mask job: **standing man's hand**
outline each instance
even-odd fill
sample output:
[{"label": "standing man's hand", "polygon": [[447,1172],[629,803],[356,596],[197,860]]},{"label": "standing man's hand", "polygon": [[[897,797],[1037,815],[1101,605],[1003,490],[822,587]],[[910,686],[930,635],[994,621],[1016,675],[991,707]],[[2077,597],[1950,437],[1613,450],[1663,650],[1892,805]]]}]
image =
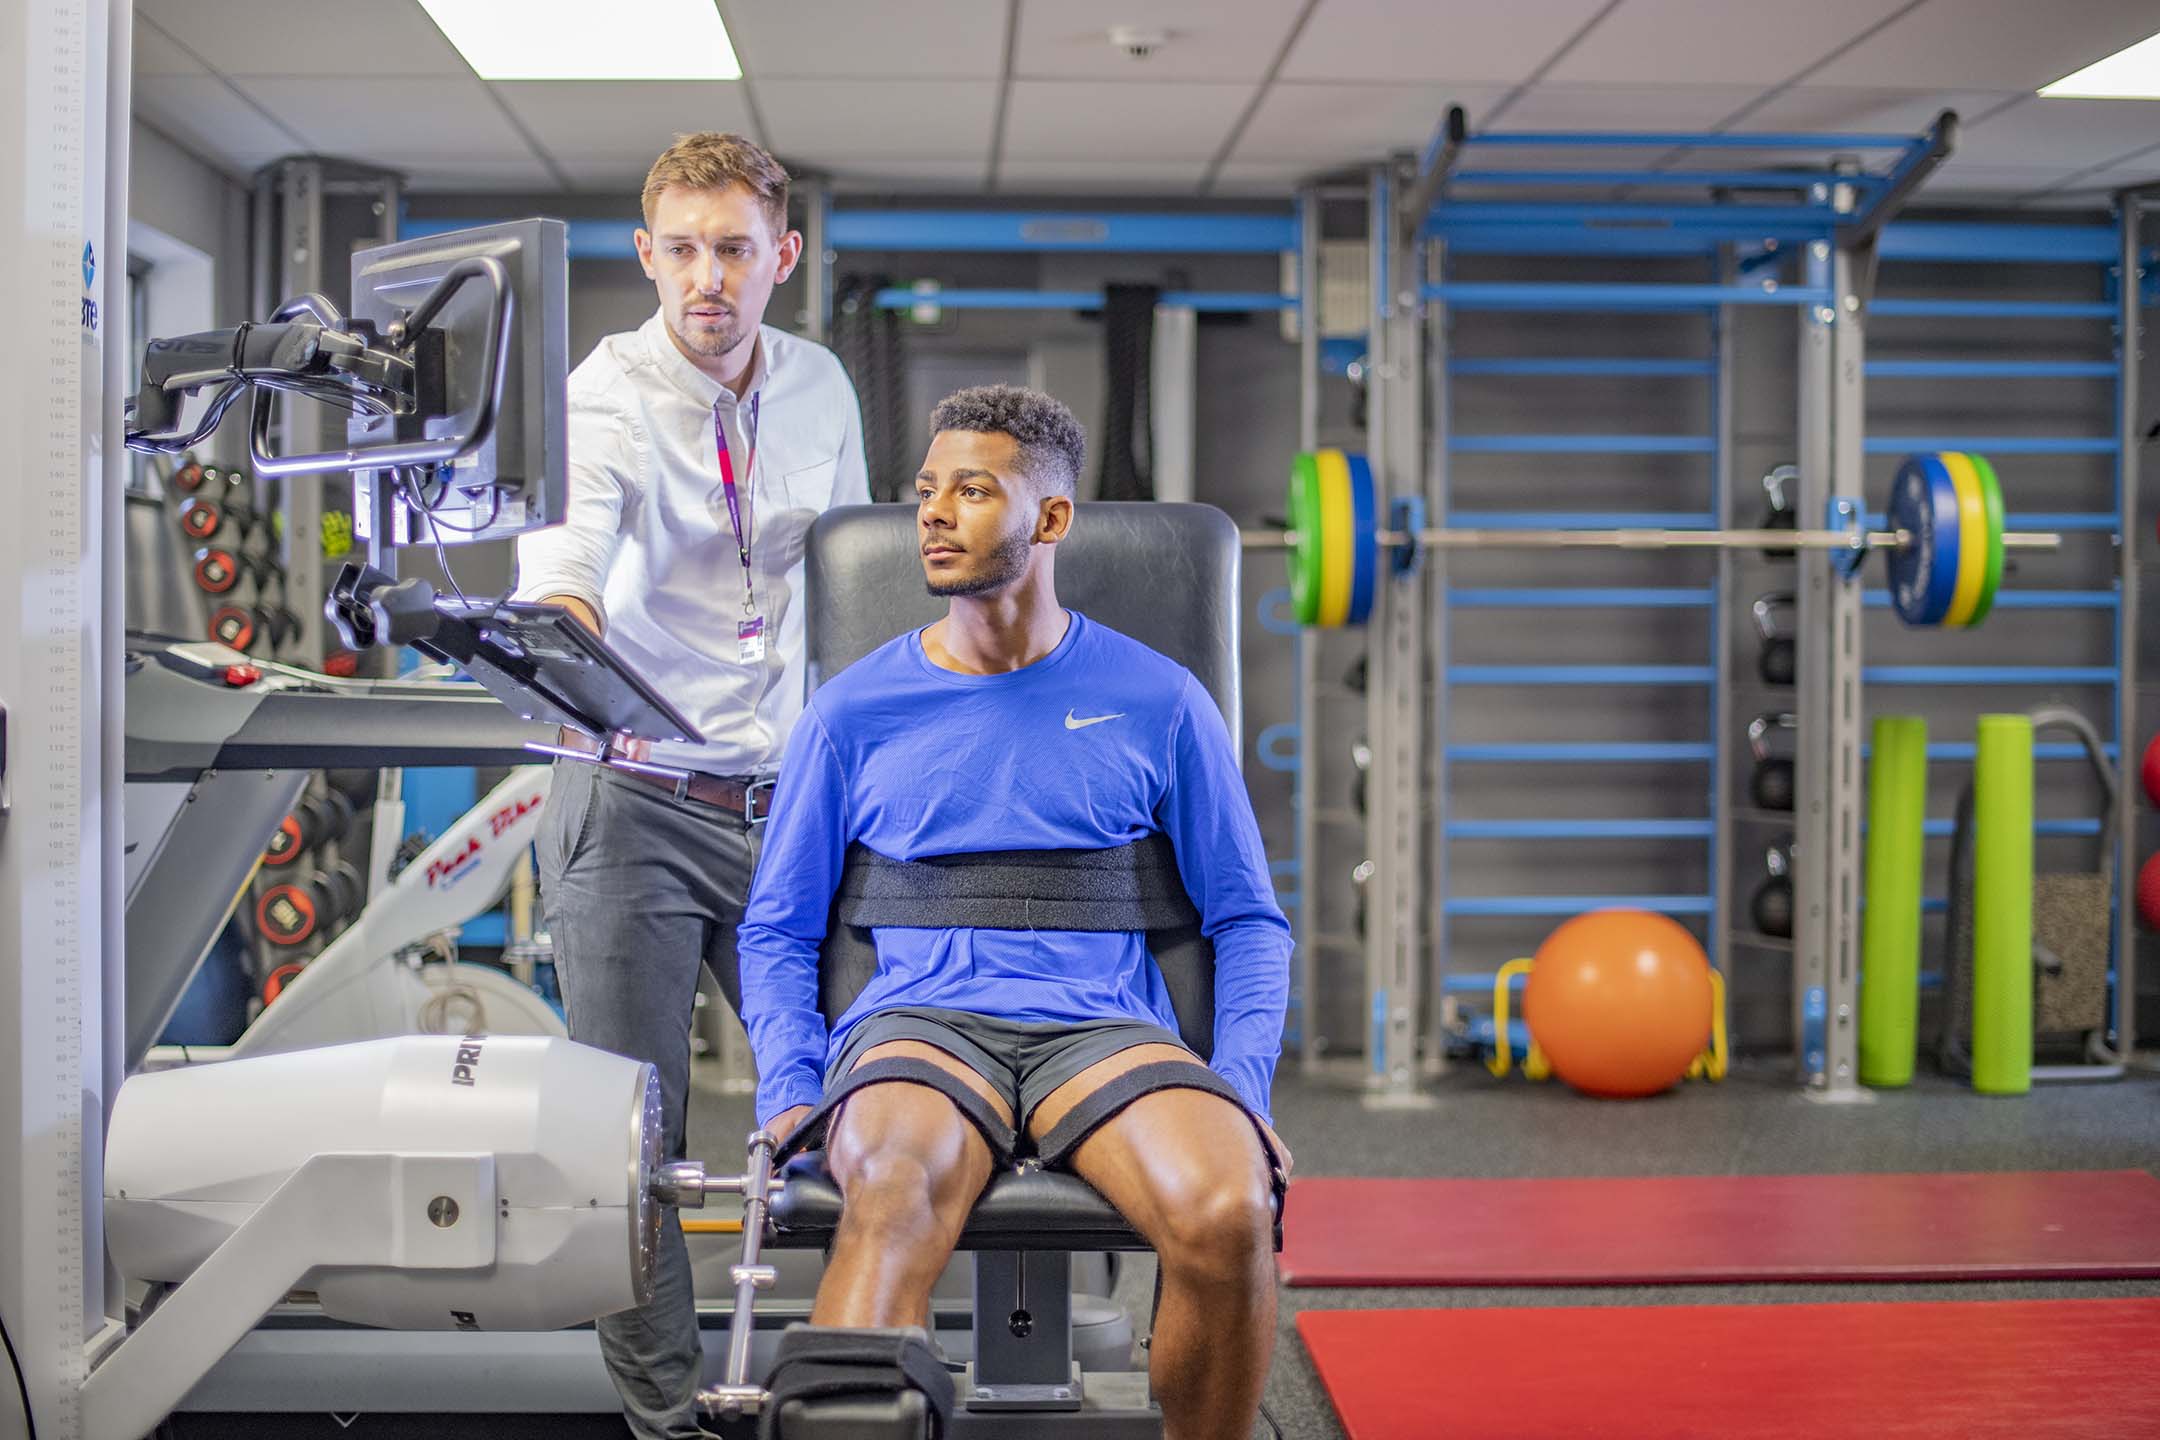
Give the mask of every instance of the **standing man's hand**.
[{"label": "standing man's hand", "polygon": [[585,600],[572,596],[559,594],[547,597],[544,603],[560,606],[596,636],[603,634],[603,627],[597,613]]},{"label": "standing man's hand", "polygon": [[1261,1121],[1261,1127],[1275,1152],[1274,1160],[1286,1178],[1290,1175],[1294,1166],[1294,1160],[1290,1150],[1277,1134],[1271,1125]]},{"label": "standing man's hand", "polygon": [[806,1104],[792,1107],[775,1116],[764,1128],[773,1134],[778,1142],[784,1144],[807,1116],[813,1107]]}]

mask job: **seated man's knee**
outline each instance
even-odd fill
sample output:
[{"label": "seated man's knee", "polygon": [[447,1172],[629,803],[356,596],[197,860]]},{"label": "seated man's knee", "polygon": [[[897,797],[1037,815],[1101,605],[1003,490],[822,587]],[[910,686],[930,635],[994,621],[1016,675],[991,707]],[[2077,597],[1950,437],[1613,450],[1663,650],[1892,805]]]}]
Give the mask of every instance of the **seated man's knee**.
[{"label": "seated man's knee", "polygon": [[914,1229],[950,1223],[956,1213],[963,1216],[988,1175],[988,1152],[980,1137],[938,1093],[919,1086],[884,1084],[868,1087],[849,1099],[828,1143],[830,1167],[841,1188],[849,1217],[885,1228]]},{"label": "seated man's knee", "polygon": [[1183,1177],[1166,1199],[1158,1256],[1165,1270],[1200,1283],[1236,1283],[1246,1278],[1272,1255],[1274,1212],[1271,1193],[1258,1174],[1247,1175],[1241,1165],[1196,1173]]}]

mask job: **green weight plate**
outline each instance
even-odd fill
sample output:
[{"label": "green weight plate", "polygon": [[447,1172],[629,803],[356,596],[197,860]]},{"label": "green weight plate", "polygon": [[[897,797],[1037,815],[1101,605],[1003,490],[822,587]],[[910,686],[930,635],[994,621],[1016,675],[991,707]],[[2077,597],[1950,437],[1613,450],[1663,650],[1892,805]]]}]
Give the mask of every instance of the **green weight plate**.
[{"label": "green weight plate", "polygon": [[1287,503],[1289,522],[1297,541],[1287,554],[1287,567],[1294,619],[1302,626],[1315,626],[1319,618],[1323,558],[1319,477],[1315,457],[1307,451],[1294,456]]},{"label": "green weight plate", "polygon": [[1997,474],[1984,456],[1969,453],[1969,459],[1980,481],[1987,529],[1986,567],[1981,594],[1968,624],[1978,624],[1990,611],[2001,584],[2005,561],[2004,533],[2006,526],[2006,512]]}]

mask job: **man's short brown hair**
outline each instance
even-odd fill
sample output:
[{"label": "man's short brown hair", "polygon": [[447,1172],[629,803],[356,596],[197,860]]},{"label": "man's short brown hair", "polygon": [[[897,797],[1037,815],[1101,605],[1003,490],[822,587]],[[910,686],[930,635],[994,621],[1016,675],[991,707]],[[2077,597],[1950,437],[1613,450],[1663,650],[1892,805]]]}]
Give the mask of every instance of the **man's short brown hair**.
[{"label": "man's short brown hair", "polygon": [[679,134],[673,144],[656,159],[645,180],[641,198],[643,215],[649,228],[659,195],[670,186],[712,191],[740,183],[760,201],[776,238],[787,231],[788,173],[764,148],[741,136],[718,132]]}]

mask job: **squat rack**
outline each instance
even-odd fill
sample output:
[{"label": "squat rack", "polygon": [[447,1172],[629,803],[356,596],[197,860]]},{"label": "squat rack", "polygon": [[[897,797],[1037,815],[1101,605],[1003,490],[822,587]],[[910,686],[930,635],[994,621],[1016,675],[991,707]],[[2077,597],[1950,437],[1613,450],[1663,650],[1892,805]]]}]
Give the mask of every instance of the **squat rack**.
[{"label": "squat rack", "polygon": [[[1800,310],[1800,504],[1802,521],[1835,527],[1862,511],[1864,325],[1881,227],[1951,150],[1957,121],[1947,112],[1923,135],[1472,133],[1457,107],[1416,161],[1404,156],[1371,172],[1369,232],[1374,280],[1370,334],[1369,460],[1391,510],[1449,525],[1450,420],[1446,387],[1446,317],[1451,307],[1589,311],[1719,311],[1737,305],[1787,305]],[[1444,848],[1425,859],[1424,777],[1446,794],[1448,701],[1444,684],[1429,716],[1421,703],[1427,664],[1448,675],[1448,557],[1439,550],[1420,574],[1381,589],[1369,630],[1371,913],[1364,953],[1371,1026],[1366,1091],[1379,1104],[1421,1103],[1417,1081],[1445,1066],[1436,995],[1427,1056],[1417,1055],[1428,990],[1445,982]],[[1820,1098],[1856,1100],[1861,788],[1861,596],[1821,550],[1799,554],[1799,632],[1822,640],[1800,648],[1794,1005],[1802,1081]],[[1792,252],[1802,253],[1797,284],[1771,277],[1706,284],[1450,284],[1448,253],[1723,254],[1726,246]],[[1840,157],[1806,169],[1460,170],[1463,154],[1479,146],[1524,151],[1647,149],[1684,157],[1699,151],[1761,150],[1819,156],[1888,155],[1873,171]],[[1577,197],[1585,188],[1686,188],[1707,198],[1650,204]],[[1309,687],[1300,687],[1300,735],[1315,734]],[[1523,438],[1518,451],[1596,448]],[[1720,483],[1718,517],[1695,520],[1700,529],[1720,525],[1729,502]],[[1315,961],[1306,950],[1301,989],[1311,995]],[[1508,199],[1469,198],[1470,190],[1498,191]]]}]

